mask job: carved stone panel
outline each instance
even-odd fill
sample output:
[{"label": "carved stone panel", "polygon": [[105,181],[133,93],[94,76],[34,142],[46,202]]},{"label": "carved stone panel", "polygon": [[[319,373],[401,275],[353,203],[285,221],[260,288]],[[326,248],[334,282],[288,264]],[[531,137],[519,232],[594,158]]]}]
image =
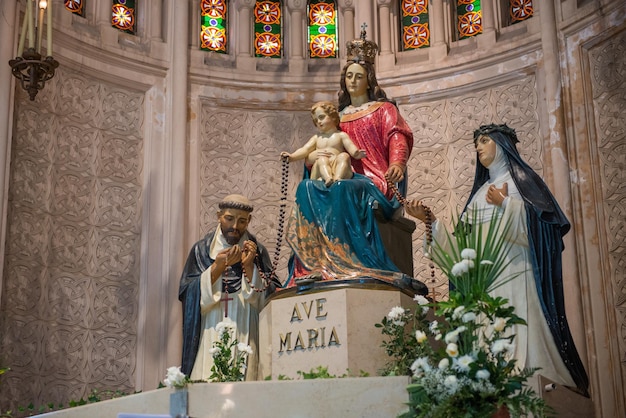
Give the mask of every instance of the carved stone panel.
[{"label": "carved stone panel", "polygon": [[93,389],[134,392],[136,357],[140,252],[143,143],[143,94],[101,82],[61,67],[32,103],[18,88],[10,180],[6,261],[4,268],[0,333],[0,351],[3,365],[11,367],[12,373],[3,376],[2,397],[7,409],[52,401],[62,403],[84,397]]}]

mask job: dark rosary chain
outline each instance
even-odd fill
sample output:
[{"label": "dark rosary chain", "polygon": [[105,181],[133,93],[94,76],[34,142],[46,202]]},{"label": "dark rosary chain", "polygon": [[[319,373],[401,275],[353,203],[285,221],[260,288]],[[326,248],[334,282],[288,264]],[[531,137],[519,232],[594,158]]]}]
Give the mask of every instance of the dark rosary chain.
[{"label": "dark rosary chain", "polygon": [[257,266],[258,271],[264,282],[264,287],[260,289],[253,285],[247,271],[243,267],[243,272],[244,276],[254,291],[259,292],[265,291],[269,286],[273,277],[276,277],[276,271],[280,258],[280,254],[284,232],[284,226],[286,214],[286,210],[288,186],[289,162],[289,157],[282,157],[281,160],[282,165],[281,188],[281,193],[279,215],[278,221],[276,245],[272,262],[271,271],[268,273],[263,272],[257,254],[255,257],[255,263]]},{"label": "dark rosary chain", "polygon": [[[432,244],[433,238],[433,229],[432,231],[433,216],[432,212],[430,208],[424,205],[421,205],[424,207],[426,218],[425,224],[426,230],[426,238],[427,246],[430,250]],[[390,181],[387,174],[385,174],[385,178],[387,182],[389,188],[402,206],[407,206],[408,201],[399,191],[395,183]],[[430,274],[432,283],[435,283],[435,267],[430,254],[428,252]]]}]

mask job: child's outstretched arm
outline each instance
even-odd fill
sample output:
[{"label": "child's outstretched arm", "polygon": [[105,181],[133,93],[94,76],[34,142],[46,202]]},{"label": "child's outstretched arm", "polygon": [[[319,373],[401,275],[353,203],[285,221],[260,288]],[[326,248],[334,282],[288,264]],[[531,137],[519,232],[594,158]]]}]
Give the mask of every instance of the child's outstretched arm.
[{"label": "child's outstretched arm", "polygon": [[317,136],[312,136],[306,144],[296,150],[292,154],[285,151],[281,152],[281,157],[285,157],[289,158],[289,161],[295,161],[300,160],[305,158],[312,152],[316,149]]}]

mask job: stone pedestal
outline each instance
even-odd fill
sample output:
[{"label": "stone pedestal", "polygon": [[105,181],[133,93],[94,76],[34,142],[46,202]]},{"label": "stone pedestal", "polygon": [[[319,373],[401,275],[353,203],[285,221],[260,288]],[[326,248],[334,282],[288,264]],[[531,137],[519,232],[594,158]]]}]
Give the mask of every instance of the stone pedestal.
[{"label": "stone pedestal", "polygon": [[298,288],[287,289],[276,293],[261,312],[259,320],[259,377],[277,379],[281,376],[299,378],[299,371],[307,373],[320,367],[327,368],[329,374],[339,376],[358,376],[365,372],[374,377],[388,363],[389,358],[381,346],[383,337],[380,329],[376,327],[394,306],[414,307],[413,294],[390,285],[352,282],[347,283],[329,282],[318,282],[316,287],[303,291]]}]

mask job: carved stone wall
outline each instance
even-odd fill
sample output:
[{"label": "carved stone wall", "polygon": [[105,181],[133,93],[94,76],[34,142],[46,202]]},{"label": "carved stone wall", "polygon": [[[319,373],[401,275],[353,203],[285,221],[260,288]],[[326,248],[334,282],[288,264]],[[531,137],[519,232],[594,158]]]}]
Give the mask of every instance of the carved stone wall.
[{"label": "carved stone wall", "polygon": [[612,294],[617,323],[617,338],[619,342],[623,384],[626,386],[626,204],[626,32],[623,31],[589,51],[589,78],[591,82],[595,130],[593,134],[597,142],[597,150],[599,162],[599,170],[601,205],[605,223],[599,225],[603,230],[599,232],[606,237],[606,248],[601,248],[603,259],[608,261],[610,280],[613,289],[605,289]]},{"label": "carved stone wall", "polygon": [[13,372],[3,377],[1,411],[38,402],[64,402],[80,399],[92,389],[107,388],[132,393],[135,387],[134,381],[137,335],[137,308],[140,256],[143,143],[143,95],[61,68],[32,103],[20,89],[16,100],[15,125],[12,149],[6,258],[0,318],[0,350],[3,364],[10,365]]}]

